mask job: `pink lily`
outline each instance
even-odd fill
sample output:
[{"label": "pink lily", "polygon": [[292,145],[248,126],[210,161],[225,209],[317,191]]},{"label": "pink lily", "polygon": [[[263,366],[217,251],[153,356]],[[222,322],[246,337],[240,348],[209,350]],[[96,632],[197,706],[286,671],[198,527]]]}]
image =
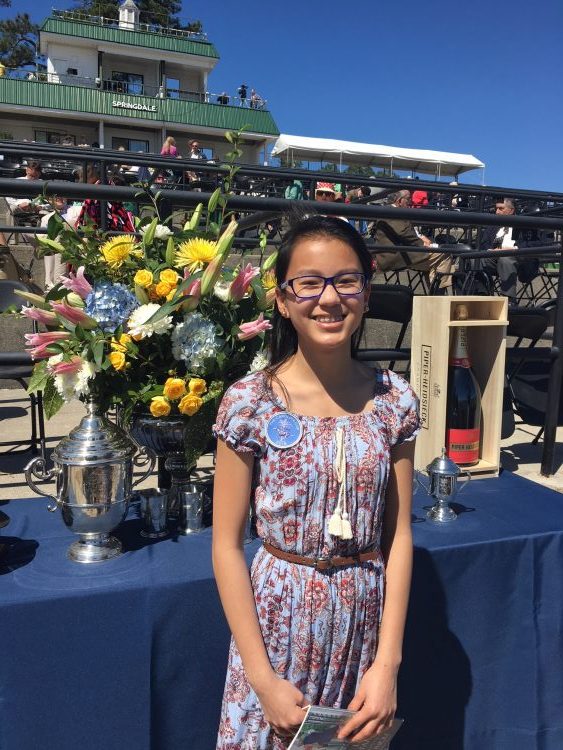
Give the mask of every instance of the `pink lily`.
[{"label": "pink lily", "polygon": [[80,371],[83,365],[83,361],[81,357],[77,356],[73,356],[70,361],[62,361],[48,368],[52,373],[58,375],[71,374],[75,374]]},{"label": "pink lily", "polygon": [[244,297],[253,278],[260,274],[260,269],[254,267],[249,263],[241,269],[231,284],[229,290],[229,300],[233,302],[238,302]]},{"label": "pink lily", "polygon": [[63,287],[78,294],[82,299],[86,299],[92,290],[92,287],[86,279],[84,275],[84,266],[80,266],[75,274],[69,271],[68,276],[62,276],[58,279]]},{"label": "pink lily", "polygon": [[47,326],[51,326],[58,323],[54,312],[32,307],[23,307],[20,312],[26,317]]},{"label": "pink lily", "polygon": [[64,300],[61,302],[51,302],[51,306],[54,312],[68,321],[76,325],[79,325],[86,329],[94,329],[97,325],[97,321],[89,316],[80,308],[70,305]]},{"label": "pink lily", "polygon": [[239,340],[244,341],[254,338],[255,336],[272,328],[272,326],[268,321],[264,319],[264,314],[260,313],[259,317],[255,320],[247,323],[243,323],[239,325],[240,330],[237,336]]},{"label": "pink lily", "polygon": [[190,285],[183,295],[182,308],[183,312],[190,312],[196,309],[201,299],[201,279],[197,279],[190,284]]},{"label": "pink lily", "polygon": [[55,331],[51,332],[46,332],[29,334],[24,334],[27,347],[32,347],[30,350],[31,357],[34,359],[46,358],[52,355],[52,352],[48,352],[47,349],[50,345],[70,338],[69,332]]}]

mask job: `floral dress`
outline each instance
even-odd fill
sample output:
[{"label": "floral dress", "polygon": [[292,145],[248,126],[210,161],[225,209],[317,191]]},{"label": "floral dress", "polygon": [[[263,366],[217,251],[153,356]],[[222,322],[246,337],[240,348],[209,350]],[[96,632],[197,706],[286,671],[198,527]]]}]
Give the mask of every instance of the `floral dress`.
[{"label": "floral dress", "polygon": [[[254,500],[258,536],[279,549],[309,557],[344,556],[379,547],[386,486],[390,467],[390,448],[404,441],[413,439],[419,427],[417,399],[408,383],[392,371],[376,370],[373,409],[356,415],[336,417],[315,417],[295,415],[304,427],[301,439],[293,448],[274,449],[266,439],[266,424],[271,416],[287,409],[272,389],[264,372],[252,373],[230,387],[224,396],[213,432],[236,451],[255,453]],[[251,579],[259,622],[272,669],[300,689],[309,703],[333,707],[347,707],[376,653],[384,590],[384,570],[382,558],[323,572],[274,557],[262,547],[252,562]],[[259,702],[246,677],[235,641],[231,642],[218,738],[217,750],[283,750],[288,743],[274,734],[264,718]],[[335,470],[335,433],[340,426],[344,432],[347,484],[347,505],[354,538],[346,540],[328,534],[328,522],[337,504],[339,487]]]}]

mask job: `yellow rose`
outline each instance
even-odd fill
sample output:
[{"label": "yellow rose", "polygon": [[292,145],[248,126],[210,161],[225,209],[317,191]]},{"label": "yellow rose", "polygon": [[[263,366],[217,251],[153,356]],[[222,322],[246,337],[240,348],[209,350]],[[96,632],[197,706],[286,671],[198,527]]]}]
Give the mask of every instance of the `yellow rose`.
[{"label": "yellow rose", "polygon": [[153,275],[151,271],[144,269],[137,271],[134,277],[134,283],[143,288],[149,288],[153,282]]},{"label": "yellow rose", "polygon": [[177,289],[177,288],[175,285],[166,296],[166,300],[169,301],[171,301],[176,293]]},{"label": "yellow rose", "polygon": [[203,401],[200,397],[192,393],[189,393],[183,397],[178,406],[180,413],[185,415],[192,416],[202,407]]},{"label": "yellow rose", "polygon": [[188,385],[189,392],[198,396],[200,396],[207,391],[206,383],[204,379],[200,378],[190,378]]},{"label": "yellow rose", "polygon": [[167,399],[161,396],[151,398],[150,409],[152,416],[156,417],[160,417],[170,415],[171,407]]},{"label": "yellow rose", "polygon": [[156,285],[155,290],[158,297],[166,297],[169,293],[174,287],[169,284],[165,282],[161,281]]},{"label": "yellow rose", "polygon": [[120,371],[124,370],[126,366],[126,361],[125,354],[121,351],[112,351],[109,355],[109,360],[111,364],[115,370]]},{"label": "yellow rose", "polygon": [[178,282],[179,278],[177,272],[171,269],[166,269],[161,271],[159,280],[168,284],[176,286]]},{"label": "yellow rose", "polygon": [[122,333],[118,340],[112,337],[111,344],[111,348],[117,352],[126,352],[127,348],[127,344],[131,342],[132,338],[128,334]]},{"label": "yellow rose", "polygon": [[186,391],[186,387],[185,382],[182,378],[171,377],[166,380],[164,387],[164,395],[169,399],[173,401],[178,399],[184,395]]}]

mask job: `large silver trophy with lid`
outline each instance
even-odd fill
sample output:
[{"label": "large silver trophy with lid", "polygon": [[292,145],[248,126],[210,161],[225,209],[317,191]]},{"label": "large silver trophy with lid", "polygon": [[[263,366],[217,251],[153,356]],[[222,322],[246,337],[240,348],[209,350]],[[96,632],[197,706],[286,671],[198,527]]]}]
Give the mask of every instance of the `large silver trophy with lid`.
[{"label": "large silver trophy with lid", "polygon": [[[94,401],[87,403],[87,414],[75,428],[57,445],[52,454],[54,466],[48,470],[42,457],[35,458],[25,467],[25,479],[34,492],[52,499],[54,504],[48,506],[48,510],[54,512],[60,507],[64,523],[69,529],[80,536],[70,547],[67,555],[76,562],[89,563],[111,559],[121,553],[121,543],[109,534],[123,521],[128,509],[132,488],[151,474],[155,463],[155,456],[145,448],[141,448],[120,428],[98,413]],[[36,486],[34,480],[56,480],[56,498]],[[149,466],[140,479],[133,483],[133,466]]]},{"label": "large silver trophy with lid", "polygon": [[418,483],[435,499],[435,503],[426,515],[429,520],[440,523],[450,522],[457,519],[457,514],[449,504],[455,497],[458,490],[457,484],[460,475],[466,475],[467,479],[461,486],[460,492],[471,478],[470,472],[461,470],[457,464],[446,455],[446,449],[442,448],[441,456],[434,459],[426,468],[429,479],[429,487],[421,481],[418,471],[416,476]]}]

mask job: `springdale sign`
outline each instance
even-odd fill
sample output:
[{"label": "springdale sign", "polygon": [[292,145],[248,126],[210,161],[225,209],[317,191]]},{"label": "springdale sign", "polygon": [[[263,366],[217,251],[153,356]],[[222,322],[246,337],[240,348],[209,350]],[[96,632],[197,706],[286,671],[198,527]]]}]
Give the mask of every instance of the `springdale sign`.
[{"label": "springdale sign", "polygon": [[112,107],[116,108],[134,110],[149,112],[157,112],[157,106],[119,100],[112,100]]}]

